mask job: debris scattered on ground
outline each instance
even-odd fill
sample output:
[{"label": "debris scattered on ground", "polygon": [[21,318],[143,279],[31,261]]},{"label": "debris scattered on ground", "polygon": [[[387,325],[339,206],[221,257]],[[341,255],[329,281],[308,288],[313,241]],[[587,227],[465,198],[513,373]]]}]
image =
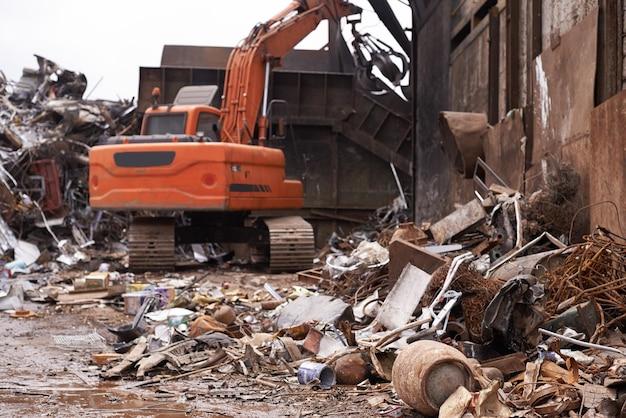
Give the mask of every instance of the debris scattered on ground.
[{"label": "debris scattered on ground", "polygon": [[[378,209],[365,224],[344,236],[334,233],[325,248],[319,249],[317,266],[281,281],[262,272],[230,271],[230,279],[217,267],[193,260],[202,270],[136,274],[128,272],[124,236],[128,215],[91,211],[88,204],[87,165],[88,151],[104,137],[132,132],[136,125],[133,103],[82,99],[88,85],[85,75],[64,69],[44,57],[37,57],[39,69],[25,71],[20,82],[3,84],[0,93],[0,177],[2,276],[0,283],[0,308],[14,320],[39,320],[38,311],[25,308],[25,302],[55,305],[59,310],[92,305],[116,308],[126,319],[107,327],[108,334],[55,335],[55,344],[62,349],[89,351],[101,380],[135,380],[138,386],[158,385],[192,376],[224,380],[243,377],[268,390],[257,399],[299,391],[340,394],[344,387],[361,396],[382,416],[410,416],[415,412],[428,416],[613,416],[606,409],[625,412],[622,393],[626,384],[624,358],[626,239],[600,226],[580,243],[570,243],[565,219],[571,219],[573,209],[566,204],[577,194],[581,177],[567,165],[546,155],[544,188],[528,198],[500,183],[479,191],[476,198],[433,224],[418,226],[405,218],[406,202]],[[251,399],[227,385],[211,391]],[[463,173],[472,172],[463,162]]]}]

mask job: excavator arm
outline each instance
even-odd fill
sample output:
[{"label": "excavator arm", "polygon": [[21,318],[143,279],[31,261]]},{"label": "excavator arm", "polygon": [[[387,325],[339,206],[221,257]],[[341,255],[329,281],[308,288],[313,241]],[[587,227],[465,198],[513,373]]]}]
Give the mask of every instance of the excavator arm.
[{"label": "excavator arm", "polygon": [[261,145],[266,138],[267,124],[267,97],[270,70],[281,65],[284,55],[315,29],[322,20],[338,19],[360,13],[360,8],[344,0],[294,0],[287,8],[263,24],[258,24],[243,42],[232,51],[227,64],[224,93],[222,104],[220,121],[222,142],[245,144],[252,143],[255,128],[258,124],[259,140]]}]

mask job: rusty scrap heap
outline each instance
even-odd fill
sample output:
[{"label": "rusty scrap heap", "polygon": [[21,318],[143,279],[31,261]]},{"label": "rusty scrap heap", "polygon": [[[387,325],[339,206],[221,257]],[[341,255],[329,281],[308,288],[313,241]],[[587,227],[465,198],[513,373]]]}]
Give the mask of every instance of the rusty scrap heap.
[{"label": "rusty scrap heap", "polygon": [[[111,235],[111,239],[119,238],[121,231],[111,227],[110,219],[96,219],[89,209],[88,200],[88,156],[90,148],[104,137],[131,132],[135,126],[135,106],[131,101],[88,100],[83,98],[88,86],[85,75],[65,69],[43,57],[37,56],[38,69],[25,68],[19,81],[11,82],[0,72],[0,210],[11,231],[15,232],[16,238],[33,240],[35,235],[41,235],[45,220],[56,226],[77,227],[90,240],[98,237],[98,224],[108,224],[106,233]],[[56,228],[55,232],[50,232],[55,239],[72,238],[71,234],[64,235],[63,228]],[[2,232],[9,233],[5,224]]]}]

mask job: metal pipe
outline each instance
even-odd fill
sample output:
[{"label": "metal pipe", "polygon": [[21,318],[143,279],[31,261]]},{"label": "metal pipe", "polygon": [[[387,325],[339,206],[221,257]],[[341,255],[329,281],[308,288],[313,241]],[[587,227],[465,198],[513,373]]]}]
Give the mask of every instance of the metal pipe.
[{"label": "metal pipe", "polygon": [[269,283],[265,283],[264,285],[264,289],[273,297],[278,301],[284,301],[284,300]]},{"label": "metal pipe", "polygon": [[544,231],[544,232],[531,241],[526,244],[520,248],[510,252],[507,255],[500,258],[493,264],[489,268],[486,273],[486,277],[489,277],[491,273],[499,267],[527,249],[530,248],[546,237],[555,245],[561,249],[567,248],[567,246],[561,243],[550,234]]},{"label": "metal pipe", "polygon": [[269,85],[269,77],[271,68],[270,67],[270,63],[269,58],[266,62],[266,69],[265,73],[264,90],[263,96],[262,111],[262,116],[265,118],[267,115],[267,109]]},{"label": "metal pipe", "polygon": [[451,297],[446,303],[432,323],[431,327],[437,328],[444,321],[443,330],[445,331],[447,327],[447,323],[449,316],[449,314],[453,307],[461,296],[463,296],[461,292],[452,291],[448,291],[443,297]]},{"label": "metal pipe", "polygon": [[434,311],[434,307],[438,304],[450,285],[458,269],[463,262],[470,259],[474,257],[470,251],[466,253],[462,254],[455,257],[452,262],[443,285],[439,292],[429,307],[429,310],[433,319],[437,317]]},{"label": "metal pipe", "polygon": [[516,220],[516,241],[515,248],[518,249],[523,246],[523,239],[522,218],[521,211],[520,196],[517,192],[514,197],[514,204]]},{"label": "metal pipe", "polygon": [[403,209],[407,209],[408,207],[406,200],[397,172],[394,164],[390,162],[390,166],[397,185],[402,201],[403,205]]},{"label": "metal pipe", "polygon": [[539,329],[540,333],[563,340],[572,344],[578,345],[583,347],[601,350],[608,351],[618,354],[622,355],[626,354],[621,351],[617,349],[612,347],[608,347],[600,345],[577,340],[573,338],[568,337],[540,328]]}]

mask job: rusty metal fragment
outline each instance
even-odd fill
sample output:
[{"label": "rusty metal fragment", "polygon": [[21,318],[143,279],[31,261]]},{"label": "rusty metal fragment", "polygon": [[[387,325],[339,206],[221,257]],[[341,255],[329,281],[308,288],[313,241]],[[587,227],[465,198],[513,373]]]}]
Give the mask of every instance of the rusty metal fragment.
[{"label": "rusty metal fragment", "polygon": [[465,178],[471,178],[473,174],[477,158],[484,157],[483,143],[489,130],[489,126],[487,122],[487,115],[483,113],[474,113],[452,112],[440,112],[439,119],[439,129],[441,136],[442,145],[444,152],[453,168],[459,173],[463,174]]},{"label": "rusty metal fragment", "polygon": [[390,286],[393,286],[407,264],[410,263],[415,266],[428,273],[432,274],[440,267],[446,263],[446,259],[442,256],[426,251],[424,248],[399,238],[391,242],[389,246],[389,265],[388,269],[389,281]]},{"label": "rusty metal fragment", "polygon": [[479,223],[484,221],[487,214],[482,204],[478,199],[474,199],[459,209],[445,217],[431,226],[430,231],[434,238],[436,243],[440,245],[447,242],[458,234]]}]

